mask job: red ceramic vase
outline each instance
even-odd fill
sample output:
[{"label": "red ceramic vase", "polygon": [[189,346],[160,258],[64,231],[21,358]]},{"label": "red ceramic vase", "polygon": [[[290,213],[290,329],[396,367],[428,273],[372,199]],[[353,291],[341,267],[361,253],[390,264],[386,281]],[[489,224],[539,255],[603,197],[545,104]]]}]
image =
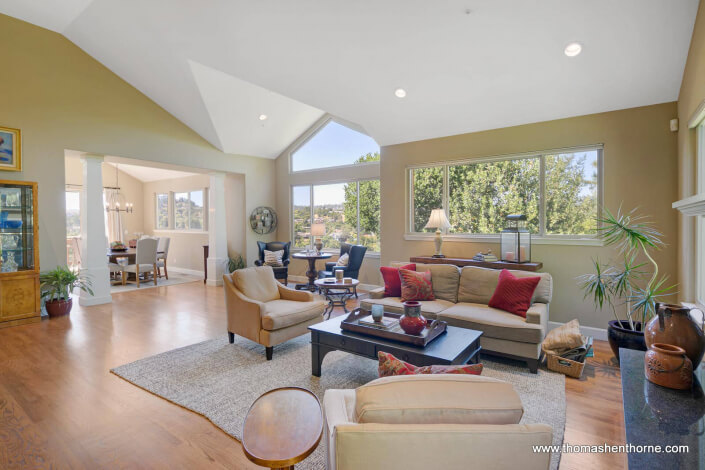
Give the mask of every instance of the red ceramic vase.
[{"label": "red ceramic vase", "polygon": [[417,301],[408,301],[404,303],[404,315],[399,320],[399,325],[405,333],[412,335],[418,335],[423,331],[427,324],[426,320],[420,313],[420,303]]}]

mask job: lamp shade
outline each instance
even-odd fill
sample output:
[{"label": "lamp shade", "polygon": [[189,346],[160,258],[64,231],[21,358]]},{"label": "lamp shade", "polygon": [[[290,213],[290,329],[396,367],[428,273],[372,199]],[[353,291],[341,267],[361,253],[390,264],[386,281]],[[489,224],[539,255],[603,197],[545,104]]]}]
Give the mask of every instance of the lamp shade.
[{"label": "lamp shade", "polygon": [[325,228],[325,224],[319,223],[313,223],[311,227],[311,235],[314,236],[324,236],[326,231]]},{"label": "lamp shade", "polygon": [[443,209],[433,209],[428,222],[424,228],[432,228],[441,229],[441,230],[450,228],[452,226],[449,222]]}]

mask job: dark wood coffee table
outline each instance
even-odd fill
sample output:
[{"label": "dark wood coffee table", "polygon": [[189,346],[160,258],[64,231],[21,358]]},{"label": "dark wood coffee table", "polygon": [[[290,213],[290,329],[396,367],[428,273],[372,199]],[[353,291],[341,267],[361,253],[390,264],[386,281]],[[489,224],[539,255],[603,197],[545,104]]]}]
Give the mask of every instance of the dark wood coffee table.
[{"label": "dark wood coffee table", "polygon": [[332,351],[339,350],[376,360],[378,351],[389,353],[402,360],[418,366],[437,365],[458,365],[478,362],[481,349],[480,344],[481,331],[455,327],[447,326],[446,332],[422,348],[373,336],[341,330],[340,325],[345,316],[341,316],[310,326],[312,350],[312,375],[320,377],[322,361],[326,354]]}]

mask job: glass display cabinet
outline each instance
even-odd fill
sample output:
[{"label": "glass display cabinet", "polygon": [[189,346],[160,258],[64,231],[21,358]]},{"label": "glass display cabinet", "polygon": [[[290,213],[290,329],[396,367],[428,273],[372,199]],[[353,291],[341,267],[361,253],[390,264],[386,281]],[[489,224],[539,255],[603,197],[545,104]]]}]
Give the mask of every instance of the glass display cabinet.
[{"label": "glass display cabinet", "polygon": [[10,181],[0,180],[0,328],[20,324],[39,321],[41,309],[39,282],[39,269],[37,223],[37,184],[32,182]]}]

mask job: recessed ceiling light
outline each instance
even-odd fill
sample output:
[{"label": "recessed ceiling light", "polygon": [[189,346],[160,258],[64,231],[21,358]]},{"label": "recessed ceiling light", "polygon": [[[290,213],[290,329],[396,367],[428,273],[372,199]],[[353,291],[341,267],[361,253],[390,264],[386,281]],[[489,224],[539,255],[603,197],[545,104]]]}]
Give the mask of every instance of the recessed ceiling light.
[{"label": "recessed ceiling light", "polygon": [[394,93],[395,93],[395,96],[399,98],[402,98],[406,97],[406,91],[402,88],[397,88]]},{"label": "recessed ceiling light", "polygon": [[580,54],[582,50],[582,46],[580,43],[574,42],[567,45],[564,50],[565,55],[569,57],[574,57]]},{"label": "recessed ceiling light", "polygon": [[259,115],[259,120],[262,121],[266,120],[268,117],[268,116],[264,114],[260,114],[262,115]]}]

